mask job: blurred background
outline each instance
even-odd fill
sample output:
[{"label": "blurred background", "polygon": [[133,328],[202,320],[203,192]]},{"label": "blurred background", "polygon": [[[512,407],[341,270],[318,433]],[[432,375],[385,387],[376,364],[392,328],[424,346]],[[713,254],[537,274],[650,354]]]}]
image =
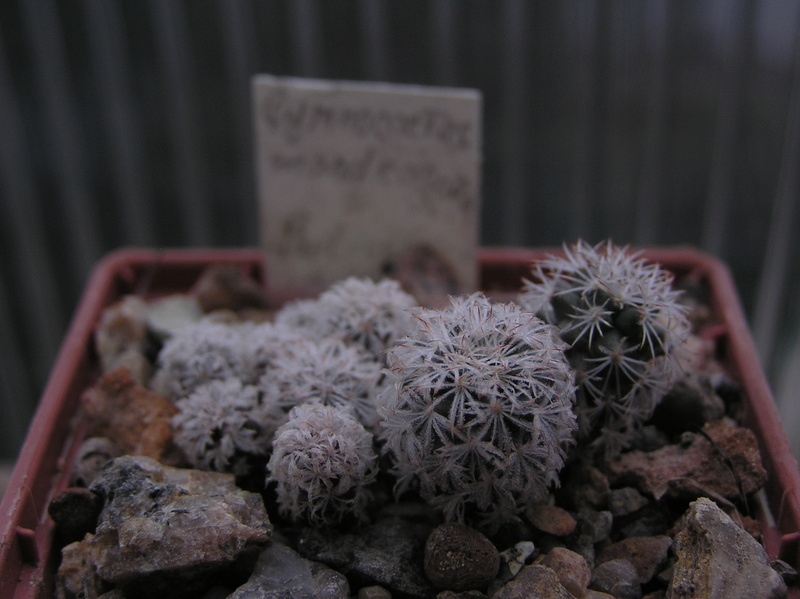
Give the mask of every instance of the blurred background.
[{"label": "blurred background", "polygon": [[14,459],[93,263],[119,246],[255,246],[257,239],[249,79],[255,73],[479,88],[484,100],[483,244],[539,246],[578,240],[655,245],[694,245],[729,263],[790,437],[800,439],[800,347],[798,172],[800,165],[800,2],[787,0],[423,0],[3,0],[0,13],[0,458]]}]

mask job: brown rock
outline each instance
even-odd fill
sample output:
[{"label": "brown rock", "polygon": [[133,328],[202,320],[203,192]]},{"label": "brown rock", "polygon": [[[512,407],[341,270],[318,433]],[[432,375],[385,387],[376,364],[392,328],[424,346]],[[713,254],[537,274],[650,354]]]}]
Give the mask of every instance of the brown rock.
[{"label": "brown rock", "polygon": [[607,506],[610,489],[609,481],[605,474],[597,468],[588,464],[578,463],[571,466],[562,473],[561,480],[562,485],[558,493],[557,504],[565,507],[577,509],[586,508],[603,509]]},{"label": "brown rock", "polygon": [[102,499],[86,488],[72,487],[66,489],[54,497],[48,505],[48,513],[56,524],[60,540],[64,545],[83,539],[86,534],[94,532],[98,517],[102,509]]},{"label": "brown rock", "polygon": [[551,568],[556,574],[563,587],[576,597],[583,597],[586,592],[591,576],[591,572],[584,558],[579,554],[562,547],[556,547],[549,551],[538,563]]},{"label": "brown rock", "polygon": [[88,488],[99,474],[103,466],[112,459],[122,455],[121,449],[109,439],[104,437],[89,437],[82,442],[72,470],[72,485]]},{"label": "brown rock", "polygon": [[[766,480],[766,471],[762,466],[755,436],[749,429],[734,426],[724,421],[716,421],[705,426],[703,430],[712,439],[713,443],[700,434],[694,435],[689,444],[671,445],[652,452],[633,451],[623,455],[616,461],[609,464],[608,472],[614,482],[636,486],[640,491],[656,498],[662,498],[675,484],[670,481],[680,479],[692,479],[699,489],[707,489],[728,499],[737,500],[741,495],[739,486],[729,464],[735,469],[745,494],[750,494],[762,487]],[[678,486],[683,490],[690,488],[685,482]]]},{"label": "brown rock", "polygon": [[176,463],[178,453],[172,442],[171,417],[179,411],[169,400],[158,394],[145,388],[135,380],[127,369],[121,368],[104,375],[97,383],[82,395],[81,403],[89,422],[89,435],[113,439],[123,453],[131,455],[142,455],[167,463]]},{"label": "brown rock", "polygon": [[438,589],[458,592],[472,590],[485,589],[497,575],[500,567],[500,555],[494,545],[480,532],[461,524],[444,524],[437,527],[428,537],[425,548],[424,568],[430,582]]},{"label": "brown rock", "polygon": [[104,310],[94,336],[95,344],[104,373],[109,372],[123,366],[129,369],[134,379],[145,385],[152,372],[152,365],[146,357],[151,345],[146,322],[147,305],[139,296],[127,296],[117,303]]},{"label": "brown rock", "polygon": [[573,599],[573,595],[562,586],[555,572],[548,567],[534,564],[526,567],[521,570],[517,577],[503,586],[493,595],[491,599]]},{"label": "brown rock", "polygon": [[651,537],[631,537],[604,547],[597,555],[596,560],[597,565],[616,559],[626,559],[635,567],[638,574],[638,583],[644,584],[650,581],[666,564],[669,550],[672,544],[672,539],[667,536],[655,536]]},{"label": "brown rock", "polygon": [[708,498],[702,498],[692,503],[678,524],[678,532],[674,539],[675,561],[672,580],[666,594],[667,599],[686,599],[698,597],[723,597],[727,599],[778,599],[786,596],[786,584],[778,573],[772,568],[764,548]]},{"label": "brown rock", "polygon": [[232,264],[221,264],[208,267],[195,286],[193,292],[203,312],[210,312],[216,310],[230,310],[237,311],[247,308],[264,308],[266,304],[264,290],[260,284],[245,274],[239,266]]},{"label": "brown rock", "polygon": [[563,537],[572,533],[576,529],[577,522],[573,516],[566,510],[558,506],[543,504],[531,505],[526,511],[525,514],[529,522],[539,530],[553,535],[559,537]]}]

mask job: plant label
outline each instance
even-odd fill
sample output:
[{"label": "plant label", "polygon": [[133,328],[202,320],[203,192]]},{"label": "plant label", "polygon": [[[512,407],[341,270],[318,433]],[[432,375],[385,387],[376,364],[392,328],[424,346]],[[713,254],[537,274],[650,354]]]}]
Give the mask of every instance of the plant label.
[{"label": "plant label", "polygon": [[425,87],[379,83],[336,82],[258,75],[253,78],[254,117],[261,242],[266,254],[269,287],[286,295],[308,296],[352,275],[378,280],[389,275],[398,279],[424,303],[451,293],[465,293],[477,289],[476,251],[479,240],[481,141],[481,95],[475,90]]}]

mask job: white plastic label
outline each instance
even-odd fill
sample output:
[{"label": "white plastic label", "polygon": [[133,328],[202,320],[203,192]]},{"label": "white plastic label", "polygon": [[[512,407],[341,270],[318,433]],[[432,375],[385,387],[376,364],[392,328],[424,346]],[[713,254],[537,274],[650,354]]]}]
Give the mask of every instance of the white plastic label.
[{"label": "white plastic label", "polygon": [[270,288],[288,295],[312,295],[349,276],[367,276],[376,280],[388,275],[400,277],[418,294],[444,286],[451,294],[475,290],[477,283],[476,251],[479,240],[481,141],[481,98],[478,91],[375,83],[336,82],[257,75],[253,80],[257,175],[259,193],[261,241],[267,257],[267,274]]}]

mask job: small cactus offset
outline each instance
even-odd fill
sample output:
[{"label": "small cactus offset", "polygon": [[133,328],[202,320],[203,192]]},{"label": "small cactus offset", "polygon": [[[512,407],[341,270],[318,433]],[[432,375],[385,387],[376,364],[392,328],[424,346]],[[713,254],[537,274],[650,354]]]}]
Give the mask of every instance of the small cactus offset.
[{"label": "small cactus offset", "polygon": [[633,433],[648,418],[679,375],[678,352],[686,338],[689,328],[684,307],[678,303],[679,292],[672,288],[673,275],[654,264],[648,263],[637,254],[607,242],[593,246],[581,241],[574,246],[565,248],[565,257],[552,256],[534,265],[532,280],[526,280],[519,298],[521,305],[557,328],[560,337],[568,346],[566,354],[577,373],[577,412],[581,438],[602,449],[607,457],[613,456],[628,443]]},{"label": "small cactus offset", "polygon": [[359,346],[349,345],[337,338],[325,338],[317,341],[306,339],[295,340],[284,347],[283,353],[273,357],[270,367],[260,379],[259,386],[264,394],[287,412],[292,408],[308,401],[317,401],[322,404],[350,410],[359,421],[370,429],[378,424],[377,399],[384,378],[381,364],[374,355]]},{"label": "small cactus offset", "polygon": [[172,418],[175,444],[181,449],[192,466],[204,470],[229,471],[239,474],[247,474],[247,457],[265,455],[268,451],[274,432],[283,421],[283,413],[277,405],[266,403],[255,386],[245,385],[235,377],[221,380],[212,380],[199,386],[187,397],[177,401],[176,405],[180,411]]},{"label": "small cactus offset", "polygon": [[527,501],[541,500],[557,477],[577,424],[571,408],[574,395],[573,375],[553,336],[550,326],[513,304],[493,304],[480,293],[452,299],[449,307],[442,310],[417,309],[419,329],[415,336],[401,341],[387,353],[392,381],[380,398],[386,452],[394,458],[399,494],[416,482],[423,498],[442,511],[448,521],[462,521],[473,518],[489,529],[516,518]]},{"label": "small cactus offset", "polygon": [[340,338],[347,342],[358,344],[378,356],[398,339],[408,334],[414,327],[409,310],[417,305],[416,299],[401,289],[397,281],[385,279],[377,283],[367,278],[350,277],[333,285],[316,299],[299,300],[288,304],[276,316],[276,323],[317,339],[332,336]]},{"label": "small cactus offset", "polygon": [[377,456],[373,449],[373,436],[349,412],[312,401],[293,408],[286,423],[277,430],[273,444],[273,452],[267,467],[270,474],[266,482],[276,482],[277,500],[281,514],[294,520],[305,520],[313,524],[325,524],[338,523],[350,516],[362,520],[366,518],[366,509],[372,497],[369,487],[377,475]]}]

